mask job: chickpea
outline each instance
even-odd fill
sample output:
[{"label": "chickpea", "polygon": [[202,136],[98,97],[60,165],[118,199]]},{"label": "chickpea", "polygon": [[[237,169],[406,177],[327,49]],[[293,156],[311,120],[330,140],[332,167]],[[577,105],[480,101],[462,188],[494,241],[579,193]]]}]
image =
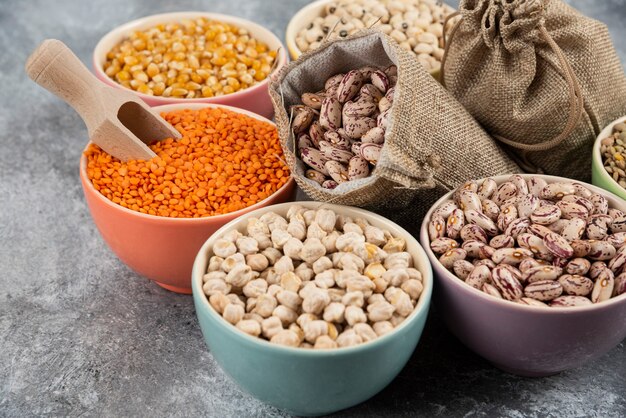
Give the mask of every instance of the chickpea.
[{"label": "chickpea", "polygon": [[308,210],[299,205],[291,205],[286,218],[272,212],[247,220],[244,234],[236,230],[229,231],[217,240],[203,278],[203,290],[211,305],[225,320],[247,334],[265,339],[275,344],[310,349],[347,347],[371,341],[390,332],[410,315],[423,291],[422,274],[412,266],[413,261],[409,253],[405,251],[406,243],[385,230],[371,225],[364,219],[339,216],[329,209]]}]

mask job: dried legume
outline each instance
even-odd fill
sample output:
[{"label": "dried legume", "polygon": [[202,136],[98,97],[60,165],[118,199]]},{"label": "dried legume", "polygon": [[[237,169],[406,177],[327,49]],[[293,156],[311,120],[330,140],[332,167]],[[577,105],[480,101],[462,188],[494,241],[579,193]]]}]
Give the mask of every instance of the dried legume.
[{"label": "dried legume", "polygon": [[[237,230],[228,231],[214,243],[207,271],[203,278],[203,290],[213,308],[229,322],[245,332],[268,340],[272,343],[303,348],[334,348],[351,346],[372,340],[392,330],[411,314],[423,290],[422,274],[412,266],[413,257],[405,251],[406,243],[403,238],[392,236],[390,232],[371,225],[365,219],[341,217],[329,209],[308,210],[298,205],[292,205],[285,218],[273,212],[267,212],[259,218],[248,218],[245,235]],[[253,236],[255,241],[270,236],[274,246],[256,253],[243,256],[243,242]],[[238,260],[235,267],[221,261],[226,249],[232,249],[233,239],[236,244]],[[262,331],[261,336],[245,321],[248,314],[255,314]],[[259,270],[250,265],[250,256],[265,258],[264,269]],[[234,303],[246,305],[246,312],[227,304],[232,296]],[[334,244],[327,247],[321,242],[332,236]]]},{"label": "dried legume", "polygon": [[183,20],[179,22],[160,24],[146,30],[136,31],[107,53],[106,60],[103,67],[106,74],[121,85],[147,95],[181,98],[197,98],[218,96],[235,92],[253,85],[265,79],[269,75],[278,51],[269,50],[268,46],[252,37],[247,30],[228,23],[199,18]]},{"label": "dried legume", "polygon": [[291,106],[293,134],[297,136],[297,148],[303,162],[311,168],[306,171],[306,177],[325,188],[334,189],[339,184],[368,177],[378,161],[385,139],[385,134],[395,92],[394,86],[397,80],[397,69],[395,64],[383,69],[365,67],[333,75],[325,82],[325,90],[314,93],[304,93],[301,97],[302,105]]},{"label": "dried legume", "polygon": [[[198,110],[185,110],[162,113],[163,118],[183,134],[180,140],[168,139],[152,143],[150,147],[158,156],[148,161],[134,160],[123,163],[101,150],[97,145],[93,144],[84,152],[87,158],[87,175],[97,190],[108,199],[124,207],[146,214],[177,218],[196,218],[228,213],[250,206],[270,196],[289,180],[289,170],[282,160],[283,154],[278,140],[276,128],[270,124],[245,115],[218,108],[206,108]],[[250,248],[252,254],[257,248]]]},{"label": "dried legume", "polygon": [[619,123],[614,126],[612,135],[606,138],[601,141],[601,153],[604,167],[607,172],[621,187],[626,188],[626,123]]},{"label": "dried legume", "polygon": [[[453,198],[440,205],[433,213],[428,226],[431,250],[438,256],[441,263],[469,285],[495,297],[527,305],[550,307],[563,307],[587,305],[604,301],[626,292],[626,214],[609,206],[607,199],[578,183],[562,182],[548,183],[540,177],[531,177],[526,180],[521,176],[514,175],[498,186],[493,179],[487,179],[480,185],[473,181],[467,182],[454,193]],[[488,207],[497,207],[495,211],[482,211]],[[455,226],[461,226],[457,236]]]},{"label": "dried legume", "polygon": [[[361,29],[374,27],[391,36],[403,48],[415,54],[420,63],[428,70],[439,70],[444,51],[443,46],[444,20],[455,10],[449,6],[435,0],[341,0],[331,2],[326,5],[321,16],[317,17],[298,33],[295,40],[297,48],[304,52],[318,48],[325,38],[332,39],[343,38]],[[453,24],[453,20],[448,23],[448,28]]]}]

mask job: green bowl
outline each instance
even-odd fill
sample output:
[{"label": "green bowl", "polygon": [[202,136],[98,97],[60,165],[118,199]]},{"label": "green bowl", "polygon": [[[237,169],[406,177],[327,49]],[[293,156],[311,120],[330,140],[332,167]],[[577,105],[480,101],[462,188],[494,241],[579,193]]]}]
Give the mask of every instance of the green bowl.
[{"label": "green bowl", "polygon": [[612,122],[606,127],[602,131],[598,136],[595,141],[592,152],[592,184],[604,189],[626,200],[626,189],[620,186],[605,169],[604,167],[600,150],[602,139],[609,137],[613,131],[613,126],[618,123],[626,122],[626,117],[623,117]]},{"label": "green bowl", "polygon": [[225,232],[234,228],[244,232],[248,217],[260,217],[264,212],[273,211],[284,216],[292,203],[280,204],[252,211],[225,225],[210,237],[200,250],[195,260],[192,275],[193,296],[197,315],[206,344],[218,364],[241,388],[259,400],[295,415],[312,416],[327,414],[355,405],[368,399],[386,387],[399,373],[412,355],[424,328],[430,304],[433,283],[432,272],[427,256],[417,240],[401,227],[376,214],[360,209],[317,202],[297,202],[304,207],[317,210],[322,205],[340,214],[367,219],[371,224],[388,229],[395,236],[402,236],[407,242],[407,251],[413,255],[415,265],[423,275],[424,290],[414,310],[404,322],[391,332],[373,341],[352,347],[333,349],[304,349],[279,346],[243,333],[227,322],[212,308],[202,290],[202,277],[206,270],[214,241]]}]

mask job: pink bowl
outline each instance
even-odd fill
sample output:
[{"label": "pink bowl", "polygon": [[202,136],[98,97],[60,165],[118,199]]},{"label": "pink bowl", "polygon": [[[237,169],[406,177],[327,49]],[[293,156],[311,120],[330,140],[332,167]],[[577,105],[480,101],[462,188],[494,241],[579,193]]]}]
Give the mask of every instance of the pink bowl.
[{"label": "pink bowl", "polygon": [[[452,198],[452,191],[440,199],[425,216],[420,233],[420,241],[431,262],[436,279],[433,298],[447,326],[466,346],[504,371],[524,376],[545,376],[576,367],[601,356],[620,343],[626,336],[626,293],[611,299],[591,306],[562,308],[545,308],[523,305],[495,298],[469,286],[446,269],[431,250],[427,228],[432,212],[445,200]],[[589,184],[581,183],[589,189],[606,197],[611,206],[626,212],[626,202],[618,197]],[[557,181],[572,181],[567,179],[550,176],[540,176],[550,183]],[[493,177],[498,184],[504,182],[509,176]]]},{"label": "pink bowl", "polygon": [[[266,206],[293,200],[295,192],[295,182],[292,178],[273,194],[264,200],[244,209],[226,214],[203,218],[170,218],[148,215],[125,208],[109,200],[94,188],[86,173],[86,158],[83,154],[80,163],[80,177],[85,197],[93,219],[103,238],[119,259],[140,275],[144,276],[169,290],[180,293],[191,294],[191,275],[194,259],[202,245],[214,232],[225,224],[246,213]],[[200,104],[180,104],[157,107],[155,111],[162,112],[183,109],[197,109],[205,107],[221,107],[271,123],[267,119],[243,110],[220,105]]]},{"label": "pink bowl", "polygon": [[125,87],[121,85],[106,75],[103,68],[106,58],[106,54],[116,45],[134,31],[147,29],[161,23],[177,22],[183,19],[205,18],[229,23],[247,29],[253,37],[265,43],[273,50],[278,50],[277,65],[271,74],[275,74],[287,61],[287,54],[285,48],[279,39],[271,32],[265,28],[253,22],[233,16],[212,13],[196,12],[177,12],[152,15],[129,22],[117,27],[102,37],[96,46],[93,55],[93,63],[95,74],[98,78],[110,86],[130,90],[151,106],[156,106],[172,104],[182,104],[203,103],[222,104],[245,109],[271,119],[274,113],[270,97],[268,92],[269,76],[257,84],[241,91],[217,97],[185,99],[146,95]]}]

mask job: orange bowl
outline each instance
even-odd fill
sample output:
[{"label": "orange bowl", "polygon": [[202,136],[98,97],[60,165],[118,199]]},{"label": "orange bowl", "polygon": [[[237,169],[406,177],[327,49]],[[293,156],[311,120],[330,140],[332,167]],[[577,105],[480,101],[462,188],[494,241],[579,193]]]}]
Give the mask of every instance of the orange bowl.
[{"label": "orange bowl", "polygon": [[[118,258],[137,273],[155,282],[166,289],[179,293],[191,294],[191,273],[195,257],[205,241],[217,230],[225,224],[246,213],[266,206],[293,200],[296,188],[292,177],[280,189],[264,200],[244,209],[223,215],[201,218],[169,218],[145,214],[125,208],[111,201],[97,191],[88,177],[86,169],[86,158],[83,154],[80,163],[80,177],[84,194],[93,220],[105,241]],[[155,107],[155,111],[162,112],[184,109],[198,109],[206,107],[219,107],[247,115],[272,124],[269,120],[248,111],[222,105],[202,104],[177,104]]]}]

